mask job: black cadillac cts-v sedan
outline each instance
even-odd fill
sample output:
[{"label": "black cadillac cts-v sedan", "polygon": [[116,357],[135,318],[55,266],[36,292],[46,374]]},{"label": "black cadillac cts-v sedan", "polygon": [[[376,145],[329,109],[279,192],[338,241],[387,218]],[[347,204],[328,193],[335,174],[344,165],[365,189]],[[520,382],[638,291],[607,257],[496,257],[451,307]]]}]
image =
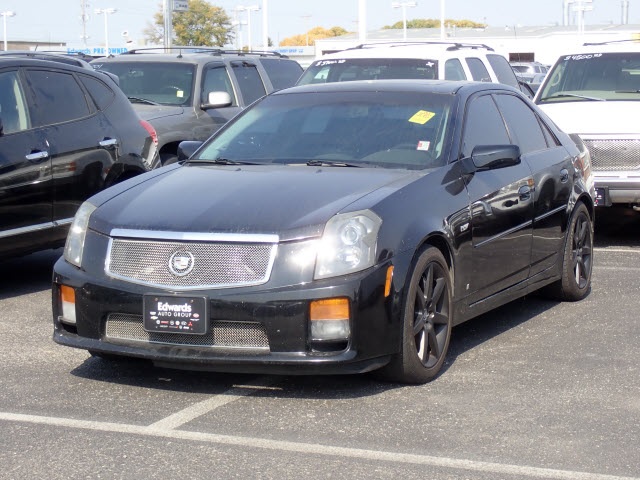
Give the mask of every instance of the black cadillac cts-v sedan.
[{"label": "black cadillac cts-v sedan", "polygon": [[[443,365],[453,326],[539,288],[559,299],[574,301],[587,296],[591,283],[594,203],[589,154],[578,141],[567,136],[517,90],[499,84],[393,80],[372,82],[353,82],[295,87],[269,95],[238,116],[182,162],[134,178],[95,195],[83,204],[74,220],[62,258],[55,265],[53,281],[54,341],[106,358],[123,356],[144,358],[164,367],[289,374],[355,373],[375,370],[396,382],[423,383],[435,377]],[[195,145],[184,144],[183,157]]]}]

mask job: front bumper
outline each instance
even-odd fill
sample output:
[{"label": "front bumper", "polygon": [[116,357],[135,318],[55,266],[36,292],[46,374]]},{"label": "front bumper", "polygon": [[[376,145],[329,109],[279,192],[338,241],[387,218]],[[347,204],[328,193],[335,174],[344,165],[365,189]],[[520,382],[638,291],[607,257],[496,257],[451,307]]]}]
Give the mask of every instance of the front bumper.
[{"label": "front bumper", "polygon": [[[384,297],[384,288],[388,262],[357,274],[285,287],[270,288],[266,285],[233,289],[190,291],[188,295],[207,297],[211,332],[206,337],[174,333],[151,337],[142,326],[143,294],[165,295],[175,293],[126,282],[105,276],[90,275],[60,259],[54,267],[53,284],[53,340],[59,344],[88,350],[92,352],[141,358],[163,367],[226,372],[290,374],[328,374],[365,372],[384,366],[399,348],[401,331],[400,297],[401,285],[394,281],[390,296]],[[310,339],[309,303],[313,300],[338,297],[349,298],[351,337],[342,341],[317,342]],[[76,325],[62,321],[59,290],[61,285],[71,286],[75,292]],[[113,335],[109,328],[114,318],[125,319],[135,331],[132,335]],[[244,331],[261,332],[267,343],[256,345],[242,337]],[[224,336],[237,339],[237,343],[218,340]],[[231,335],[221,329],[232,329]]]},{"label": "front bumper", "polygon": [[598,206],[611,206],[614,204],[627,204],[640,205],[640,171],[636,174],[628,173],[622,174],[619,172],[594,172],[594,179],[596,190],[598,197]]}]

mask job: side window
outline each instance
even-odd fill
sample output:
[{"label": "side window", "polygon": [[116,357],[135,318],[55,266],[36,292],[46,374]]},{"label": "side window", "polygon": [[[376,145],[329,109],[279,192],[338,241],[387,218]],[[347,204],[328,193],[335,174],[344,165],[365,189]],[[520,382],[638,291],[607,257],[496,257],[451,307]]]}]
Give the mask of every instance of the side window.
[{"label": "side window", "polygon": [[28,110],[24,95],[21,88],[17,71],[0,72],[0,118],[2,121],[2,128],[0,135],[4,135],[28,129],[30,125]]},{"label": "side window", "polygon": [[502,118],[490,94],[482,96],[473,98],[467,106],[465,123],[463,136],[462,151],[461,153],[463,157],[469,157],[476,146],[481,145],[505,145],[511,143],[505,126]]},{"label": "side window", "polygon": [[445,63],[445,80],[467,80],[463,67],[459,59],[454,58],[452,59],[448,59]]},{"label": "side window", "polygon": [[255,65],[247,62],[234,61],[232,63],[233,71],[236,77],[245,105],[248,105],[266,94],[266,90]]},{"label": "side window", "polygon": [[90,115],[90,111],[83,91],[72,74],[43,70],[26,70],[27,83],[31,90],[34,98],[34,103],[31,114],[35,126],[49,125],[77,119]]},{"label": "side window", "polygon": [[499,82],[511,86],[515,88],[519,88],[518,80],[513,70],[505,57],[497,54],[487,54],[487,59],[493,70]]},{"label": "side window", "polygon": [[476,81],[485,82],[491,82],[491,77],[487,69],[481,59],[473,57],[465,59],[472,75],[472,79]]},{"label": "side window", "polygon": [[78,75],[81,81],[89,93],[100,110],[105,110],[111,102],[115,96],[114,91],[102,82],[92,77],[85,75]]},{"label": "side window", "polygon": [[287,88],[294,85],[302,73],[302,68],[298,63],[292,60],[273,58],[265,58],[261,60],[262,65],[267,73],[271,83],[276,90]]},{"label": "side window", "polygon": [[226,68],[222,63],[209,68],[204,71],[204,77],[202,87],[201,97],[206,103],[209,92],[218,91],[223,91],[228,93],[232,100],[232,105],[237,106],[237,102],[234,90]]},{"label": "side window", "polygon": [[518,144],[523,154],[542,150],[547,148],[547,142],[542,131],[539,121],[535,113],[519,98],[513,95],[501,94],[495,97],[498,105],[503,115],[512,137],[512,143]]}]

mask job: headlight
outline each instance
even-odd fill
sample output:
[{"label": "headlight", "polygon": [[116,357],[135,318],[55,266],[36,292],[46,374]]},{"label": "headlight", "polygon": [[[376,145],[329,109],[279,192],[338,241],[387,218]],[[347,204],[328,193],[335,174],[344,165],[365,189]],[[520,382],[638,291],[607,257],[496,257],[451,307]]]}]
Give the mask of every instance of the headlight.
[{"label": "headlight", "polygon": [[64,252],[64,256],[65,260],[74,265],[81,267],[82,258],[86,233],[88,226],[90,216],[96,208],[94,205],[88,202],[84,202],[77,211],[67,237]]},{"label": "headlight", "polygon": [[364,210],[345,214],[337,215],[327,222],[320,244],[314,278],[319,279],[361,271],[374,265],[378,232],[383,221],[376,214],[368,210]]}]

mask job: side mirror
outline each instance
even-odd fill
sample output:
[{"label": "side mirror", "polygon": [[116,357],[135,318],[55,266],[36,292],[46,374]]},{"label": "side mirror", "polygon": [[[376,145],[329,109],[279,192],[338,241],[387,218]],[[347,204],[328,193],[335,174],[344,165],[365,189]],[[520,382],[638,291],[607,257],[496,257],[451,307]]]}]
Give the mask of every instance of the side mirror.
[{"label": "side mirror", "polygon": [[480,171],[492,170],[517,165],[521,162],[520,155],[521,155],[519,146],[515,145],[482,145],[474,148],[470,157],[463,159],[462,162],[464,167],[465,173],[470,174]]},{"label": "side mirror", "polygon": [[207,109],[228,107],[232,105],[232,99],[228,92],[224,91],[214,91],[208,93],[207,101],[201,107],[206,110]]},{"label": "side mirror", "polygon": [[177,161],[182,161],[187,159],[191,157],[195,151],[204,143],[199,141],[183,141],[179,143],[177,150]]}]

